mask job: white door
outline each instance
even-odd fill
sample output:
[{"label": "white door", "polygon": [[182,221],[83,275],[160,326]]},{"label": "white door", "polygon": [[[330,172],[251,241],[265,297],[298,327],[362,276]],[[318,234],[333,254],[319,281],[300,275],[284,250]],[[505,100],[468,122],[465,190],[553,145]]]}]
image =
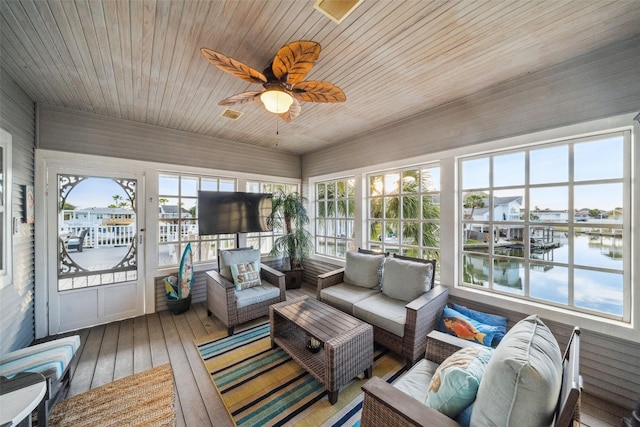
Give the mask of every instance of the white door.
[{"label": "white door", "polygon": [[57,259],[50,259],[48,264],[49,290],[49,333],[54,334],[132,317],[144,314],[144,276],[143,241],[144,203],[138,203],[143,197],[143,175],[112,173],[89,170],[50,167],[47,172],[47,228],[48,254],[57,254]]}]

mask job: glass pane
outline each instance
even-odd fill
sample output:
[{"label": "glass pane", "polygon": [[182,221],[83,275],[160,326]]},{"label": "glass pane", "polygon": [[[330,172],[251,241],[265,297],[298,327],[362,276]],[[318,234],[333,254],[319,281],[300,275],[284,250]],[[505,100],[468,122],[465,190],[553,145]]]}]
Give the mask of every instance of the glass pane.
[{"label": "glass pane", "polygon": [[521,213],[526,207],[525,193],[524,189],[510,189],[508,190],[504,190],[494,191],[493,204],[493,221],[522,221]]},{"label": "glass pane", "polygon": [[384,178],[384,190],[385,194],[398,194],[400,189],[400,173],[392,173],[390,174],[386,174]]},{"label": "glass pane", "polygon": [[618,270],[622,271],[623,267],[623,242],[621,230],[614,230],[603,228],[593,228],[583,227],[581,228],[576,228],[573,241],[574,247],[574,264],[579,265],[607,269]]},{"label": "glass pane", "polygon": [[464,283],[483,287],[487,287],[488,283],[488,276],[489,262],[487,257],[477,255],[463,254],[463,279]]},{"label": "glass pane", "polygon": [[197,199],[193,198],[181,198],[181,209],[180,213],[182,218],[196,218],[196,211]]},{"label": "glass pane", "polygon": [[404,171],[402,174],[402,193],[417,193],[419,190],[419,170],[413,170],[409,171]]},{"label": "glass pane", "polygon": [[530,297],[562,304],[568,304],[568,282],[569,284],[568,268],[561,266],[555,266],[547,264],[538,264],[532,263],[529,269],[530,291]]},{"label": "glass pane", "polygon": [[348,197],[352,198],[355,197],[355,180],[352,178],[351,178],[347,180],[347,189]]},{"label": "glass pane", "polygon": [[577,181],[603,179],[623,178],[624,149],[623,136],[596,141],[575,144],[574,149],[574,180]]},{"label": "glass pane", "polygon": [[318,217],[323,218],[327,217],[326,216],[326,205],[324,201],[320,201],[318,202],[317,203],[317,213]]},{"label": "glass pane", "polygon": [[473,220],[489,220],[488,211],[488,198],[486,194],[482,193],[472,193],[463,195],[463,215],[464,219]]},{"label": "glass pane", "polygon": [[408,245],[418,245],[420,242],[420,223],[412,221],[412,222],[407,221],[402,223],[403,224],[402,229],[402,243]]},{"label": "glass pane", "polygon": [[384,242],[388,244],[394,244],[398,243],[398,237],[399,223],[395,221],[385,221],[385,229]]},{"label": "glass pane", "polygon": [[489,158],[482,158],[480,159],[466,160],[462,161],[462,189],[479,188],[485,188],[489,187]]},{"label": "glass pane", "polygon": [[159,175],[159,195],[177,196],[179,191],[179,179],[177,176],[163,175]]},{"label": "glass pane", "polygon": [[568,205],[568,188],[565,186],[560,186],[556,187],[532,188],[530,190],[530,220],[533,222],[566,222],[569,220]]},{"label": "glass pane", "polygon": [[613,184],[583,185],[576,185],[574,188],[574,206],[579,209],[584,209],[588,211],[589,221],[621,224],[623,219],[623,183],[615,183]]},{"label": "glass pane", "polygon": [[326,241],[326,254],[330,256],[335,256],[336,254],[336,240],[331,238],[327,238]]},{"label": "glass pane", "polygon": [[440,167],[429,167],[422,169],[422,177],[421,190],[423,191],[436,192],[440,191]]},{"label": "glass pane", "polygon": [[422,223],[422,245],[429,247],[439,247],[440,237],[440,226],[436,223]]},{"label": "glass pane", "polygon": [[348,246],[347,241],[343,240],[337,240],[336,245],[336,255],[341,257],[345,257],[345,255],[348,249]]},{"label": "glass pane", "polygon": [[211,179],[203,178],[201,181],[201,188],[199,189],[206,191],[218,191],[218,180],[216,179]]},{"label": "glass pane", "polygon": [[322,235],[326,235],[326,233],[325,220],[321,219],[318,219],[316,222],[316,233]]},{"label": "glass pane", "polygon": [[317,197],[318,199],[322,199],[326,197],[326,185],[323,183],[319,183],[316,185]]},{"label": "glass pane", "polygon": [[327,184],[327,198],[329,199],[333,199],[336,197],[335,194],[335,183],[332,182]]},{"label": "glass pane", "polygon": [[347,223],[351,221],[342,220],[338,220],[337,222],[336,220],[336,232],[335,236],[343,239],[348,237]]},{"label": "glass pane", "polygon": [[348,216],[348,207],[347,200],[343,199],[337,201],[337,217],[341,217],[344,218]]},{"label": "glass pane", "polygon": [[370,210],[369,212],[370,218],[382,218],[383,216],[382,208],[383,202],[382,198],[371,198],[373,199],[369,199],[370,206]]},{"label": "glass pane", "polygon": [[530,258],[535,260],[569,264],[569,253],[572,243],[567,236],[567,228],[563,226],[559,227],[540,225],[532,225],[530,228]]},{"label": "glass pane", "polygon": [[385,197],[385,215],[384,213],[385,218],[400,218],[399,211],[400,210],[399,203],[399,197]]},{"label": "glass pane", "polygon": [[402,219],[418,219],[420,215],[421,211],[419,201],[419,196],[402,196]]},{"label": "glass pane", "polygon": [[338,198],[342,198],[346,197],[346,182],[341,180],[337,182],[337,196]]},{"label": "glass pane", "polygon": [[613,315],[622,316],[623,312],[623,275],[621,274],[578,269],[574,269],[574,306],[582,308],[592,310]]},{"label": "glass pane", "polygon": [[382,239],[382,223],[377,221],[374,221],[369,223],[369,239],[375,241],[381,241]]},{"label": "glass pane", "polygon": [[430,196],[422,196],[422,219],[440,219],[440,212],[439,195],[432,195],[434,196],[428,195]]},{"label": "glass pane", "polygon": [[501,291],[520,295],[524,295],[524,262],[503,258],[494,258],[493,263],[493,288]]},{"label": "glass pane", "polygon": [[560,182],[568,182],[568,145],[554,147],[535,150],[530,150],[530,184],[536,184]]},{"label": "glass pane", "polygon": [[372,196],[379,196],[383,194],[384,185],[383,182],[383,176],[379,175],[375,175],[377,176],[371,176],[369,179],[369,195]]},{"label": "glass pane", "polygon": [[525,185],[525,153],[523,152],[509,154],[497,156],[493,157],[493,175],[494,179],[493,184],[495,187],[504,186],[510,186]]},{"label": "glass pane", "polygon": [[219,191],[235,191],[235,180],[227,180],[221,179],[219,182]]},{"label": "glass pane", "polygon": [[189,196],[193,197],[197,196],[198,184],[198,178],[192,177],[185,177],[183,176],[181,180],[181,196]]},{"label": "glass pane", "polygon": [[318,237],[317,235],[316,239],[315,248],[316,253],[323,254],[327,253],[326,252],[325,241],[325,237]]}]

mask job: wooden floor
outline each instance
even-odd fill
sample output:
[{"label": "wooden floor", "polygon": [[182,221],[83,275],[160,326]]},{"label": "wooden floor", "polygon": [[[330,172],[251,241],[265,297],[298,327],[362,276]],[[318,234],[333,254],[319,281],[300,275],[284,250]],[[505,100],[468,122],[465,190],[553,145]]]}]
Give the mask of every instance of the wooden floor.
[{"label": "wooden floor", "polygon": [[[209,335],[226,336],[226,329],[217,319],[207,316],[206,303],[196,303],[186,312],[177,316],[165,311],[76,331],[81,336],[81,346],[71,366],[72,378],[68,398],[123,377],[165,364],[170,364],[174,372],[176,391],[175,403],[177,426],[201,427],[212,426],[234,426],[203,365],[193,340]],[[613,406],[588,395],[584,395],[582,409],[582,424],[591,427],[611,426],[620,427],[621,416],[630,416],[628,411]],[[306,294],[315,297],[315,286],[305,284],[301,290],[288,290],[287,297],[291,298]]]}]

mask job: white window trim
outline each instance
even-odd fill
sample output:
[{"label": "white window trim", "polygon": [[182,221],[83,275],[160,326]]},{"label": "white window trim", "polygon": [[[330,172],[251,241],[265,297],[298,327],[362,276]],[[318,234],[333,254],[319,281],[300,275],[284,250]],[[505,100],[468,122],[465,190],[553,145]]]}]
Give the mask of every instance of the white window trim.
[{"label": "white window trim", "polygon": [[[472,146],[431,153],[409,159],[398,160],[307,178],[309,193],[308,198],[313,201],[316,182],[348,176],[355,176],[356,188],[356,220],[355,227],[356,245],[364,242],[363,230],[366,226],[366,213],[363,204],[363,190],[366,186],[366,176],[371,173],[435,161],[439,162],[441,170],[441,236],[451,236],[451,238],[441,238],[440,283],[450,287],[450,295],[488,305],[507,307],[512,311],[522,314],[538,313],[542,318],[568,325],[575,325],[587,330],[612,336],[625,340],[640,342],[640,278],[637,271],[640,264],[640,233],[635,231],[640,224],[640,187],[636,170],[640,168],[640,149],[635,148],[640,130],[640,124],[633,121],[636,112],[537,132],[478,144]],[[631,215],[631,291],[632,305],[631,322],[627,323],[610,320],[591,315],[573,312],[482,291],[454,286],[458,281],[458,220],[457,157],[475,155],[507,148],[515,148],[543,142],[552,142],[571,137],[582,137],[609,131],[620,131],[632,129],[631,141],[632,157],[632,174]],[[341,260],[313,254],[310,258],[338,265],[345,265]],[[310,217],[315,220],[315,212],[310,208]]]},{"label": "white window trim", "polygon": [[13,246],[13,213],[12,206],[13,202],[12,193],[13,182],[12,171],[12,135],[0,127],[0,146],[4,151],[2,159],[3,187],[3,198],[2,202],[4,210],[3,221],[2,249],[4,269],[0,270],[0,275],[3,279],[0,283],[0,289],[12,285],[13,281]]}]

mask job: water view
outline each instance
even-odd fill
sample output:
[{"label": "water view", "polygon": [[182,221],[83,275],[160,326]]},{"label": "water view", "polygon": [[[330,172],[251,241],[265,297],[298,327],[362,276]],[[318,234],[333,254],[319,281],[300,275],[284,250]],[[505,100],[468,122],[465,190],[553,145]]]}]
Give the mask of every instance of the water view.
[{"label": "water view", "polygon": [[[610,233],[576,233],[572,240],[563,232],[555,232],[552,240],[545,245],[535,239],[531,240],[531,254],[529,262],[525,263],[523,245],[500,240],[494,245],[493,288],[500,291],[525,296],[525,268],[528,268],[530,288],[528,292],[528,297],[562,305],[570,305],[569,294],[570,271],[568,267],[572,251],[574,264],[573,277],[574,286],[573,307],[618,316],[623,315],[623,248],[622,239]],[[487,287],[489,278],[489,260],[484,255],[464,254],[464,270],[465,282]],[[466,245],[464,250],[478,253],[488,253],[488,245]],[[596,268],[608,271],[595,271],[588,268]]]}]

